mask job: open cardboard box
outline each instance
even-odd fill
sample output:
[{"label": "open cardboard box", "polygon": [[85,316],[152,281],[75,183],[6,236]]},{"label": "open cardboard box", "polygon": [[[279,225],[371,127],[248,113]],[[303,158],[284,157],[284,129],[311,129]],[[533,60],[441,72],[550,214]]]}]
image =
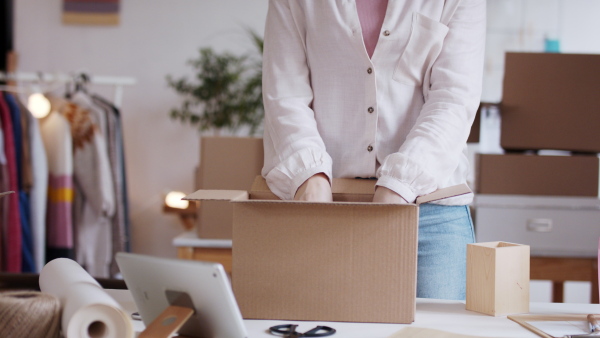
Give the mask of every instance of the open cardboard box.
[{"label": "open cardboard box", "polygon": [[419,211],[418,204],[469,193],[469,188],[465,185],[443,189],[418,199],[416,204],[401,205],[372,203],[375,181],[356,179],[334,179],[332,186],[334,203],[317,203],[279,200],[268,188],[263,177],[257,177],[250,191],[200,190],[184,198],[190,200],[230,200],[233,206],[233,263],[232,278],[233,290],[244,318],[260,319],[305,320],[393,323],[410,323],[414,321],[416,292],[417,242]]}]

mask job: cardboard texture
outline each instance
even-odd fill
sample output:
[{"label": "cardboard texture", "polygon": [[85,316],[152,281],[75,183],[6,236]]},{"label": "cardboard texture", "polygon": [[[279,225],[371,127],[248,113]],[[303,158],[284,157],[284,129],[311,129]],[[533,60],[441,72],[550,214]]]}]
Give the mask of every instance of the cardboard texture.
[{"label": "cardboard texture", "polygon": [[[262,177],[257,177],[248,196],[235,192],[230,193],[236,198],[233,202],[233,267],[232,282],[235,295],[244,318],[263,319],[338,321],[393,323],[410,323],[414,321],[416,290],[418,215],[419,209],[417,204],[400,205],[371,203],[375,180],[333,179],[334,203],[318,203],[275,200]],[[210,192],[198,192],[185,199],[215,199]]]},{"label": "cardboard texture", "polygon": [[506,57],[501,108],[501,146],[506,149],[525,150],[552,149],[596,153],[600,152],[600,134],[597,129],[600,124],[600,115],[597,110],[600,105],[600,55],[545,53],[506,53]]},{"label": "cardboard texture", "polygon": [[512,154],[500,155],[478,154],[477,192],[483,194],[537,195],[560,196],[581,196],[598,197],[600,161],[597,156],[547,156]]},{"label": "cardboard texture", "polygon": [[486,243],[467,244],[467,274],[466,309],[494,316],[499,316],[529,312],[530,250],[530,246],[504,242],[486,242]]},{"label": "cardboard texture", "polygon": [[[247,190],[256,176],[260,174],[264,162],[262,138],[232,137],[202,137],[200,147],[200,163],[197,180],[197,189]],[[201,203],[197,220],[197,233],[199,238],[216,239],[232,239],[232,217],[233,213],[231,204],[226,200],[222,201],[214,200]]]}]

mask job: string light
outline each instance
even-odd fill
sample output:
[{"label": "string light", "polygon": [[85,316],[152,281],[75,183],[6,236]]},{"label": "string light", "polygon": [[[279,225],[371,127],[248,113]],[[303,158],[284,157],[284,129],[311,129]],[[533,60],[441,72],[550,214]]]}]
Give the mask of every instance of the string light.
[{"label": "string light", "polygon": [[46,117],[50,113],[51,107],[50,101],[41,93],[37,92],[32,94],[28,98],[28,102],[27,107],[34,117],[40,119]]},{"label": "string light", "polygon": [[187,195],[185,193],[177,191],[171,191],[166,195],[165,200],[166,205],[173,208],[182,209],[187,209],[189,205],[189,201],[185,200],[181,200]]}]

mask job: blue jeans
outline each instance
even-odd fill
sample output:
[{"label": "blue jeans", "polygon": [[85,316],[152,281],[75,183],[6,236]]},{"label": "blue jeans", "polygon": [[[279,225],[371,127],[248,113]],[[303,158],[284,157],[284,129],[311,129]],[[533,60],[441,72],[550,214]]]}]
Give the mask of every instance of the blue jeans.
[{"label": "blue jeans", "polygon": [[466,244],[475,242],[474,233],[469,206],[447,206],[432,204],[421,204],[420,209],[419,220],[418,243],[417,292],[417,297],[428,298],[464,300],[466,295]]}]

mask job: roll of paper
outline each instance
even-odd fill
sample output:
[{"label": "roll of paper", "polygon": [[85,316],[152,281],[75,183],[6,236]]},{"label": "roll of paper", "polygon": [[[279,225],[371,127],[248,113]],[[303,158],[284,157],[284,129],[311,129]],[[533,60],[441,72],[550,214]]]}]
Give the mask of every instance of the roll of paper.
[{"label": "roll of paper", "polygon": [[112,297],[108,295],[95,279],[90,276],[77,262],[64,258],[59,258],[53,260],[45,265],[40,274],[39,281],[41,291],[54,295],[60,300],[62,311],[62,318],[61,323],[62,331],[67,338],[94,338],[98,337],[115,338],[134,338],[134,332],[131,320],[127,314]]}]

